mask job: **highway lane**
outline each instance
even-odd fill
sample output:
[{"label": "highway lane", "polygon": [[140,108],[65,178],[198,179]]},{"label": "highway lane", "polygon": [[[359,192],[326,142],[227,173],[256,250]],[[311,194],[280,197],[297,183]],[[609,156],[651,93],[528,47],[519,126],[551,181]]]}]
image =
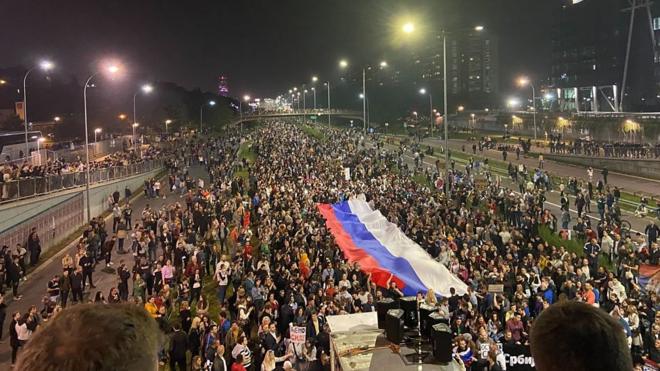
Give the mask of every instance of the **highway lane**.
[{"label": "highway lane", "polygon": [[[556,191],[546,192],[547,199],[545,203],[545,208],[549,209],[558,219],[561,212],[559,197],[559,193]],[[633,232],[643,231],[645,227],[648,223],[647,219],[637,217],[630,213],[624,211],[623,219],[628,220],[631,224]],[[431,155],[433,156],[425,155],[423,162],[427,169],[435,169],[435,161],[439,159],[441,163],[444,163],[444,155]],[[517,191],[518,187],[507,175],[500,175],[502,184],[511,189],[518,195],[521,194]],[[599,221],[599,217],[595,203],[592,203],[591,212],[586,214],[592,221],[592,223]],[[407,164],[414,167],[414,157],[409,151],[404,153],[404,158]],[[577,216],[577,211],[573,208],[569,208],[571,215],[571,221],[569,224],[569,228],[576,224]],[[385,144],[387,149],[392,150],[398,149],[396,145]],[[467,163],[458,159],[454,159],[457,165],[464,165]],[[368,142],[369,145],[374,146],[373,142]],[[575,200],[571,198],[571,204]],[[494,175],[499,175],[497,174],[493,172]]]}]

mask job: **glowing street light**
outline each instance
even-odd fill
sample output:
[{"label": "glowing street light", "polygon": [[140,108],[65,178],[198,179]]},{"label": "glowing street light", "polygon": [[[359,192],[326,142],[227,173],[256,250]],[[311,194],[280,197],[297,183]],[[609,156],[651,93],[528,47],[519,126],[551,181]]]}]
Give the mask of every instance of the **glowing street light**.
[{"label": "glowing street light", "polygon": [[[447,72],[447,31],[443,29],[442,32],[443,67],[443,93],[444,119],[443,123],[444,129],[444,136],[445,148],[448,149],[448,128],[449,124],[448,119],[448,88],[447,83],[448,79]],[[451,199],[450,177],[450,173],[448,170],[445,174],[446,193],[447,199]],[[407,34],[412,34],[415,30],[415,26],[411,21],[403,24],[402,31]],[[449,164],[449,151],[445,149],[445,164]],[[479,25],[478,25],[472,29],[478,32],[484,31],[484,27]]]},{"label": "glowing street light", "polygon": [[56,122],[62,121],[60,120],[62,119],[58,116],[56,116],[52,119]]},{"label": "glowing street light", "polygon": [[313,109],[316,110],[316,91],[315,87],[311,87],[311,91],[313,92]]},{"label": "glowing street light", "polygon": [[137,122],[136,109],[136,98],[138,94],[141,90],[144,94],[150,94],[153,90],[153,86],[149,84],[145,84],[140,87],[140,90],[136,91],[133,97],[133,122]]},{"label": "glowing street light", "polygon": [[87,89],[94,77],[102,73],[103,73],[112,78],[120,72],[120,67],[115,64],[110,64],[98,70],[89,76],[84,85],[83,91],[84,105],[84,117],[85,139],[86,169],[86,183],[85,187],[87,216],[87,222],[91,221],[91,209],[90,194],[89,190],[90,186],[90,172],[89,149],[88,121],[87,108]]},{"label": "glowing street light", "polygon": [[459,112],[463,112],[465,108],[464,106],[460,105],[457,107],[457,111]]},{"label": "glowing street light", "polygon": [[520,105],[520,101],[516,98],[509,98],[507,101],[507,106],[511,108],[514,108]]},{"label": "glowing street light", "polygon": [[388,65],[389,64],[385,61],[381,61],[380,63],[380,67],[382,68],[386,68]]},{"label": "glowing street light", "polygon": [[[25,140],[26,150],[24,155],[27,157],[29,153],[28,132],[28,128],[27,101],[27,83],[26,85],[27,79],[30,74],[34,69],[39,68],[46,72],[54,68],[54,64],[48,60],[43,60],[38,63],[38,66],[35,66],[29,69],[24,76],[23,83],[23,107],[22,105],[24,120],[24,126]],[[3,85],[7,82],[2,79],[3,83],[0,85]]]},{"label": "glowing street light", "polygon": [[316,82],[318,81],[318,77],[316,76],[312,76],[312,82]]},{"label": "glowing street light", "polygon": [[339,61],[339,67],[342,68],[347,68],[348,66],[348,61],[344,59],[343,59]]},{"label": "glowing street light", "polygon": [[123,114],[119,114],[118,117],[121,120],[125,120],[127,117],[127,115],[122,113]]},{"label": "glowing street light", "polygon": [[94,131],[94,143],[97,143],[97,134],[99,134],[103,131],[102,130],[101,128],[96,128]]},{"label": "glowing street light", "polygon": [[172,120],[168,119],[166,121],[165,119],[166,133],[167,134],[169,134],[168,128],[169,124],[173,123],[172,122]]},{"label": "glowing street light", "polygon": [[4,85],[7,84],[7,81],[3,79],[0,79],[0,85]]},{"label": "glowing street light", "polygon": [[[40,138],[36,138],[37,150],[38,159],[40,166],[41,164],[41,160],[40,145],[46,141],[46,138],[42,137],[38,137]],[[34,136],[33,139],[35,138]]]},{"label": "glowing street light", "polygon": [[136,122],[131,125],[132,126],[132,130],[133,134],[132,136],[133,138],[133,143],[135,148],[136,146],[136,130],[139,126],[139,123]]},{"label": "glowing street light", "polygon": [[40,62],[40,68],[44,70],[45,71],[52,70],[50,69],[54,68],[54,64],[51,61],[45,60]]},{"label": "glowing street light", "polygon": [[535,89],[534,85],[530,80],[528,77],[523,76],[518,79],[518,85],[522,87],[528,85],[531,87],[532,91],[532,103],[533,115],[534,135],[534,139],[537,140],[537,136],[536,113],[536,100]]},{"label": "glowing street light", "polygon": [[[249,102],[251,98],[250,96],[246,94],[242,98],[242,100],[239,100],[239,104],[240,122],[240,131],[242,134],[243,124],[243,116],[242,105],[242,101]],[[293,89],[294,91],[298,89],[295,86]],[[298,91],[298,95],[300,94]]]},{"label": "glowing street light", "polygon": [[[431,138],[433,135],[434,125],[434,117],[433,112],[435,111],[433,108],[432,94],[429,91],[428,95],[429,97],[429,101],[430,117],[429,115],[430,120],[429,124],[430,126],[430,130]],[[427,94],[427,90],[425,88],[421,88],[418,92],[422,95],[426,95]]]},{"label": "glowing street light", "polygon": [[[203,121],[203,108],[204,108],[206,104],[202,104],[200,107],[200,134],[202,133]],[[207,102],[208,105],[212,107],[216,105],[216,102],[213,100],[211,100]]]}]

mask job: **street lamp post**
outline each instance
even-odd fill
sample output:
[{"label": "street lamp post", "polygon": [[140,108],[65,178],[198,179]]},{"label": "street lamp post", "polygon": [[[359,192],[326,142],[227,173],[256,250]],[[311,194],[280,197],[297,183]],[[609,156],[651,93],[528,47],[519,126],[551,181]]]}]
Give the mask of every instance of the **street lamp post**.
[{"label": "street lamp post", "polygon": [[535,87],[531,80],[525,77],[521,77],[518,82],[520,86],[523,86],[528,85],[531,87],[532,91],[532,103],[533,115],[534,135],[534,139],[537,140],[537,134],[536,113],[536,102]]},{"label": "street lamp post", "polygon": [[[362,67],[362,87],[363,109],[363,131],[366,138],[367,132],[367,115],[366,113],[367,109],[367,105],[366,82],[366,69]],[[341,60],[339,63],[340,68],[347,68],[349,63],[345,60]]]},{"label": "street lamp post", "polygon": [[313,93],[313,109],[316,110],[316,91],[315,87],[312,87],[311,89]]},{"label": "street lamp post", "polygon": [[133,97],[133,123],[137,123],[136,108],[136,98],[138,94],[141,90],[144,94],[148,94],[153,91],[153,87],[149,84],[143,84],[138,91],[136,91]]},{"label": "street lamp post", "polygon": [[169,132],[168,127],[171,122],[172,124],[172,120],[168,119],[165,121],[166,131],[166,135],[169,135]]},{"label": "street lamp post", "polygon": [[26,73],[23,80],[23,107],[24,125],[25,141],[26,151],[24,155],[26,158],[29,153],[28,130],[27,102],[27,92],[26,88],[27,86],[26,82],[29,75],[35,68],[40,68],[45,71],[51,70],[54,66],[52,62],[48,61],[41,61],[38,66],[35,66],[29,69]]},{"label": "street lamp post", "polygon": [[363,104],[363,120],[364,134],[366,138],[367,133],[366,112],[366,104],[367,100],[366,89],[366,71],[363,67],[362,72],[362,84]]},{"label": "street lamp post", "polygon": [[[430,110],[430,132],[432,138],[433,136],[434,124],[433,120],[434,120],[433,110],[432,95],[429,90],[428,94],[429,98]],[[419,92],[423,95],[427,93],[426,89],[422,88]]]},{"label": "street lamp post", "polygon": [[330,112],[331,108],[331,102],[330,87],[330,83],[328,80],[325,84],[327,85],[327,100],[328,102],[327,107],[328,123],[328,127],[332,126],[331,125],[331,116]]},{"label": "street lamp post", "polygon": [[[449,158],[448,135],[448,126],[449,122],[448,117],[448,105],[447,72],[447,32],[444,28],[442,31],[443,65],[443,94],[444,116],[443,121],[444,131],[445,155],[446,177],[445,181],[447,193],[447,199],[451,198],[451,188],[449,182],[450,179],[449,174]],[[404,33],[409,34],[413,33],[415,30],[415,26],[412,22],[407,22],[402,29]],[[484,26],[477,26],[472,29],[478,32],[484,31]]]},{"label": "street lamp post", "polygon": [[242,100],[240,98],[239,101],[240,121],[240,130],[241,134],[243,130],[243,120],[242,105],[242,101],[248,102],[250,101],[251,97],[248,95],[244,95],[242,98]]},{"label": "street lamp post", "polygon": [[[200,135],[201,135],[203,124],[203,109],[205,105],[206,104],[202,104],[200,107]],[[208,103],[209,106],[213,106],[217,103],[213,100],[210,100]],[[240,105],[240,102],[239,103]]]},{"label": "street lamp post", "polygon": [[307,89],[304,89],[304,84],[303,86],[303,123],[306,123],[306,95],[308,91]]},{"label": "street lamp post", "polygon": [[101,133],[102,131],[102,129],[100,128],[96,128],[94,131],[94,142],[96,145],[97,141],[97,134]]},{"label": "street lamp post", "polygon": [[[90,76],[86,81],[83,89],[84,111],[85,144],[86,166],[86,184],[85,189],[86,197],[87,221],[89,222],[91,219],[91,215],[90,194],[89,190],[90,186],[90,171],[89,148],[88,122],[87,105],[87,90],[93,78],[98,75],[102,71],[97,71]],[[119,70],[119,67],[112,65],[107,68],[107,72],[112,75],[116,74]]]},{"label": "street lamp post", "polygon": [[443,34],[443,97],[444,113],[443,124],[444,128],[445,158],[445,178],[446,200],[448,201],[451,196],[450,173],[449,169],[450,165],[448,141],[448,126],[449,122],[448,117],[448,99],[447,95],[448,91],[447,86],[447,64],[446,41],[446,33],[443,29],[442,36]]},{"label": "street lamp post", "polygon": [[132,134],[133,140],[134,149],[136,149],[137,139],[136,134],[136,130],[139,125],[139,123],[133,123],[132,126],[133,136]]}]

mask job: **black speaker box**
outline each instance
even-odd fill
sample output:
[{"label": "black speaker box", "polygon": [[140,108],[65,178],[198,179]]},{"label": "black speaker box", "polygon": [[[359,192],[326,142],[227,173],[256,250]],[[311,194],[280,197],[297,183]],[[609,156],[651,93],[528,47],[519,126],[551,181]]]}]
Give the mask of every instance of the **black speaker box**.
[{"label": "black speaker box", "polygon": [[404,322],[405,326],[409,328],[413,328],[417,327],[417,302],[416,297],[412,296],[407,296],[409,297],[404,297],[400,299],[400,308],[404,310],[405,314],[404,315]]},{"label": "black speaker box", "polygon": [[443,323],[438,323],[432,327],[432,332],[431,337],[432,341],[433,355],[436,361],[443,363],[449,363],[452,359],[452,337],[450,328],[447,324]]},{"label": "black speaker box", "polygon": [[387,311],[385,323],[385,328],[387,339],[391,342],[397,344],[402,343],[404,334],[403,321],[404,311],[401,309],[391,309]]},{"label": "black speaker box", "polygon": [[436,307],[423,303],[420,306],[419,314],[420,316],[420,331],[425,337],[429,337],[429,334],[426,330],[428,324],[429,316],[437,311]]},{"label": "black speaker box", "polygon": [[437,312],[434,312],[430,314],[426,320],[426,324],[427,325],[422,328],[423,333],[426,337],[430,338],[432,334],[432,327],[437,324],[442,323],[449,325],[449,319],[443,316]]},{"label": "black speaker box", "polygon": [[376,308],[378,320],[378,329],[385,329],[385,325],[387,312],[391,309],[397,308],[397,303],[394,299],[388,298],[384,298],[376,302]]}]

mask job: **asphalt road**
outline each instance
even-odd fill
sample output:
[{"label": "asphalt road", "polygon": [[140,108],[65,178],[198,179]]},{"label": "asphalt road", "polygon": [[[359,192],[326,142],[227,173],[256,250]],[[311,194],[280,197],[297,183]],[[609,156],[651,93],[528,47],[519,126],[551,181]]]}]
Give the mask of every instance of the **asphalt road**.
[{"label": "asphalt road", "polygon": [[[660,199],[660,181],[652,179],[623,174],[609,171],[608,178],[608,183],[612,184],[629,193],[638,193],[650,195]],[[573,177],[586,181],[588,180],[587,169],[584,167],[551,161],[546,158],[544,161],[544,169],[550,173],[564,177]],[[516,163],[523,163],[529,169],[533,169],[538,167],[538,159],[532,157],[526,158],[522,155],[519,161],[515,161],[515,152],[509,152],[506,160]],[[461,139],[454,139],[449,141],[449,146],[452,151],[459,151],[464,144],[466,151],[463,153],[472,154],[472,146],[473,142]],[[477,155],[503,161],[502,152],[498,150],[485,150],[482,152],[477,151]],[[444,146],[444,141],[438,138],[426,138],[422,144],[430,144],[434,146]],[[602,177],[599,169],[594,169],[593,181],[594,183]],[[532,152],[537,152],[538,148],[533,146]]]},{"label": "asphalt road", "polygon": [[[76,255],[75,242],[44,263],[45,265],[29,275],[27,281],[21,282],[18,293],[24,297],[18,301],[13,300],[8,304],[7,315],[3,328],[3,340],[0,344],[0,370],[10,370],[11,350],[9,343],[9,325],[12,313],[19,310],[22,314],[29,310],[30,306],[36,305],[39,311],[42,307],[42,299],[46,292],[48,281],[55,275],[61,275],[62,271],[61,259],[67,250],[72,256]],[[97,291],[101,291],[107,299],[110,289],[117,284],[116,274],[103,272],[104,262],[99,262],[93,275],[94,289],[86,288],[84,295],[84,301],[93,299]],[[166,198],[146,199],[143,194],[131,203],[134,212],[133,221],[139,220],[139,216],[147,203],[154,209],[158,209],[163,205],[183,201],[179,196],[166,191]],[[208,174],[203,166],[191,166],[190,173],[194,179],[203,178],[207,185],[209,181]],[[132,258],[131,254],[119,255],[115,250],[112,255],[113,268],[117,268],[120,259],[124,259],[128,267],[132,267]],[[105,224],[108,236],[112,236],[112,220],[106,217]],[[125,241],[124,248],[130,248],[132,242],[130,235]],[[73,304],[70,296],[69,297],[68,306]],[[129,284],[129,293],[131,290],[132,280]],[[169,188],[165,185],[162,189]]]},{"label": "asphalt road", "polygon": [[[546,193],[547,199],[545,203],[545,208],[550,210],[558,219],[561,213],[559,198],[559,194],[556,190]],[[638,231],[643,231],[645,227],[648,223],[647,219],[637,217],[629,212],[623,211],[623,215],[622,219],[629,221],[631,224],[633,232]],[[435,160],[440,158],[440,162],[444,162],[444,156],[437,153],[433,156],[424,156],[424,163],[427,168],[435,169]],[[518,188],[517,184],[513,183],[508,176],[501,176],[502,184],[516,191]],[[592,223],[598,221],[599,217],[595,203],[592,202],[591,213],[586,214],[592,219]],[[414,160],[412,155],[409,151],[404,154],[405,160],[411,167],[414,166]],[[570,208],[571,216],[570,228],[575,224],[577,217],[577,210]],[[456,166],[461,169],[464,169],[464,165],[456,158]],[[397,146],[386,144],[386,149],[391,150],[398,148]],[[516,166],[518,162],[515,161],[515,153],[513,156],[508,158]],[[617,184],[612,182],[608,176],[608,180],[610,184]],[[455,150],[454,146],[450,142],[450,147]],[[569,205],[573,205],[573,197]],[[559,174],[563,176],[568,175],[564,173]],[[460,143],[456,146],[460,149]],[[521,161],[524,160],[521,155]],[[552,174],[554,172],[548,171]]]}]

